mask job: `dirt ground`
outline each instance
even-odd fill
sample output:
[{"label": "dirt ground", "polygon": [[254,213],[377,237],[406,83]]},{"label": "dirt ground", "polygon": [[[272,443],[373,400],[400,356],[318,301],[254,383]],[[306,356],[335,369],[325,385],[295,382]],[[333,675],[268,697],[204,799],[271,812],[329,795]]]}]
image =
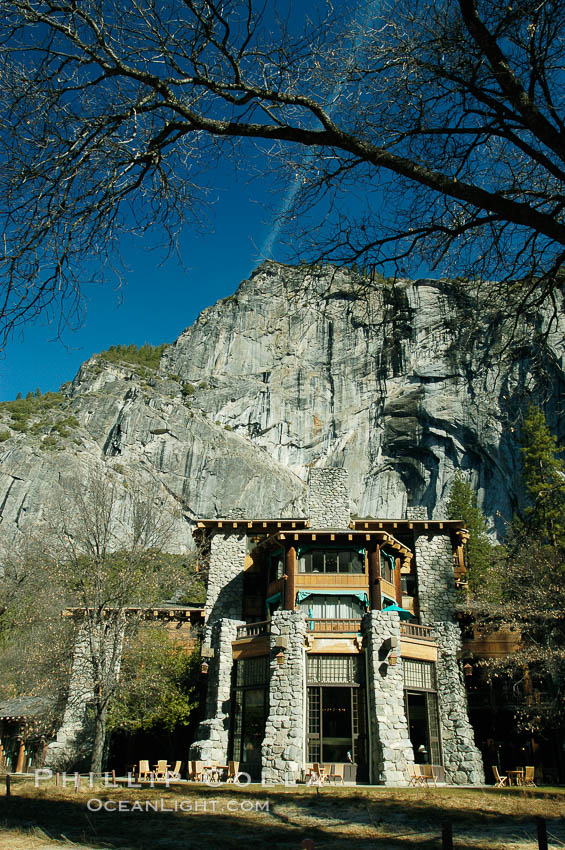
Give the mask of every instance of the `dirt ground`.
[{"label": "dirt ground", "polygon": [[11,797],[0,796],[0,850],[40,850],[65,847],[77,850],[134,850],[204,850],[208,848],[290,850],[299,849],[304,838],[312,839],[315,850],[434,850],[441,847],[442,825],[451,822],[455,848],[474,850],[538,850],[536,816],[545,818],[550,850],[565,848],[565,789],[476,789],[428,788],[393,789],[380,787],[264,788],[256,785],[245,788],[183,784],[168,788],[84,787],[78,792],[48,784],[35,789],[32,782],[15,783]]}]

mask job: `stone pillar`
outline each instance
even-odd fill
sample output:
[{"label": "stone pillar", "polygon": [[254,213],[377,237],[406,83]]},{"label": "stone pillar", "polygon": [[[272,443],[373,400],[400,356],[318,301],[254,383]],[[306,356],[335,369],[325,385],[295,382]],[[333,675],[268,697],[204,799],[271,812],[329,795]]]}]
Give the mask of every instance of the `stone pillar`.
[{"label": "stone pillar", "polygon": [[415,555],[418,585],[418,600],[421,624],[431,624],[437,621],[448,622],[456,622],[455,605],[456,598],[451,537],[449,533],[432,534],[426,531],[419,532],[415,528]]},{"label": "stone pillar", "polygon": [[309,472],[308,483],[307,514],[310,520],[311,527],[316,529],[329,528],[348,528],[350,521],[349,481],[347,470],[343,468],[311,468]]},{"label": "stone pillar", "polygon": [[[410,740],[405,712],[403,667],[400,652],[400,622],[397,612],[371,611],[361,620],[367,664],[367,694],[369,710],[369,734],[371,741],[370,781],[374,784],[395,785],[408,785],[408,765],[414,763],[413,749]],[[395,665],[389,665],[388,660],[391,650],[397,660]]]},{"label": "stone pillar", "polygon": [[227,764],[231,707],[232,686],[232,642],[236,639],[238,626],[244,624],[241,620],[221,619],[208,627],[205,641],[214,651],[214,655],[208,659],[208,684],[206,700],[205,719],[199,724],[196,741],[190,746],[189,759]]},{"label": "stone pillar", "polygon": [[[270,644],[271,650],[271,674],[269,690],[269,709],[262,749],[262,780],[267,783],[295,782],[299,778],[304,762],[305,680],[305,662],[304,641],[306,622],[302,612],[279,610],[272,614]],[[283,652],[285,659],[283,664],[279,664],[276,659],[277,652]],[[286,647],[276,645],[286,642]]]},{"label": "stone pillar", "polygon": [[243,582],[246,548],[246,535],[238,531],[220,531],[212,535],[205,610],[206,621],[215,621],[221,618],[240,619],[243,611]]},{"label": "stone pillar", "polygon": [[475,744],[473,730],[468,718],[467,707],[467,699],[464,678],[457,656],[462,644],[458,625],[451,623],[434,623],[433,627],[437,635],[438,651],[438,658],[436,670],[441,737],[446,781],[456,784],[484,784],[485,780],[481,754]]}]

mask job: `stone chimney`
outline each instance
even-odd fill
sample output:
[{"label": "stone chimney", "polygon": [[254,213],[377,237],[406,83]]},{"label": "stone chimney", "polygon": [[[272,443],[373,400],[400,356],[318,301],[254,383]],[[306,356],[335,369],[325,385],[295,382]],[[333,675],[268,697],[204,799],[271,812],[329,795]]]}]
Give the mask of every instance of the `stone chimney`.
[{"label": "stone chimney", "polygon": [[310,524],[313,529],[335,528],[343,529],[349,527],[350,517],[349,484],[348,471],[343,468],[310,468],[308,482],[307,515],[310,520]]}]

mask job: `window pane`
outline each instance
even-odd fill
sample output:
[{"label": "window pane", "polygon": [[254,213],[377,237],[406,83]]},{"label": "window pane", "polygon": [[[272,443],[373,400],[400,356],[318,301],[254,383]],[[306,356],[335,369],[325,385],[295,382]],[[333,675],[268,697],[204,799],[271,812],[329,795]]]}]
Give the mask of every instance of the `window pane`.
[{"label": "window pane", "polygon": [[316,551],[312,553],[312,572],[324,572],[324,556],[322,552],[316,552]]},{"label": "window pane", "polygon": [[431,662],[418,661],[406,659],[403,662],[405,687],[422,689],[435,690],[435,665]]},{"label": "window pane", "polygon": [[338,560],[337,552],[327,552],[325,558],[325,569],[326,573],[337,573],[337,558]]},{"label": "window pane", "polygon": [[307,553],[300,558],[299,565],[299,573],[312,573],[312,553]]}]

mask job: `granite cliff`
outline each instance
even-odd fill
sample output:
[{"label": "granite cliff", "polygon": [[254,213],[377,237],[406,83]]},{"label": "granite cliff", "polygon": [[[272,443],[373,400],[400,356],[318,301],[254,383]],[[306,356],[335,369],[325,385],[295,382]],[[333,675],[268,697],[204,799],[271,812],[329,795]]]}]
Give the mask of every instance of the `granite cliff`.
[{"label": "granite cliff", "polygon": [[102,469],[123,479],[123,497],[116,523],[127,531],[130,514],[128,481],[152,482],[160,509],[176,513],[171,551],[191,545],[190,527],[195,517],[300,515],[303,511],[304,483],[310,466],[345,466],[350,472],[352,511],[360,516],[403,516],[407,506],[424,505],[430,517],[441,517],[456,468],[467,471],[476,486],[485,512],[500,530],[520,499],[516,429],[520,412],[533,400],[544,404],[552,429],[563,439],[565,424],[559,404],[565,387],[563,324],[549,325],[544,315],[526,317],[515,326],[503,309],[480,302],[465,283],[433,280],[368,282],[349,270],[292,268],[267,261],[229,297],[204,310],[195,323],[164,351],[157,371],[92,356],[50,405],[33,408],[23,426],[15,421],[9,405],[0,405],[0,544],[7,549],[26,531],[40,531],[66,479],[86,480],[90,472]]}]

